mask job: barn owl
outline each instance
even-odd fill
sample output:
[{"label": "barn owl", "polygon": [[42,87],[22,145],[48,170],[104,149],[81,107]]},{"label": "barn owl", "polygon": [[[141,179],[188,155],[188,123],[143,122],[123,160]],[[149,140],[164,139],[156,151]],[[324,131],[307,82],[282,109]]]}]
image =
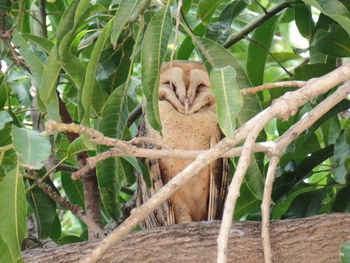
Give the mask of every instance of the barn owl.
[{"label": "barn owl", "polygon": [[[191,150],[202,150],[209,149],[221,139],[221,133],[217,122],[215,104],[215,99],[211,92],[209,77],[205,67],[201,63],[189,61],[173,61],[163,65],[161,69],[159,88],[159,110],[162,129],[162,134],[151,128],[146,117],[140,126],[140,136],[154,138],[176,149]],[[202,169],[199,174],[176,192],[141,224],[145,228],[195,221],[220,219],[227,188],[227,159],[219,159]],[[194,160],[171,159],[145,160],[149,170],[152,184],[149,189],[140,177],[136,204],[141,205],[166,183],[190,164]]]}]

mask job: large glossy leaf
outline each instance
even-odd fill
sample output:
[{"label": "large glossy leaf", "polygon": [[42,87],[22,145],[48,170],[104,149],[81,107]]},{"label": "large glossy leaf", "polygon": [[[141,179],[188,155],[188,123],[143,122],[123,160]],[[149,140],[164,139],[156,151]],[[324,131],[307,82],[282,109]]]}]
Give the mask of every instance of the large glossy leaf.
[{"label": "large glossy leaf", "polygon": [[[279,16],[274,16],[267,21],[256,29],[254,31],[252,38],[260,44],[256,46],[256,43],[250,42],[248,47],[247,70],[247,74],[249,79],[253,86],[262,85],[263,81],[266,60],[268,55],[266,51],[270,49],[272,41],[277,24],[279,20]],[[261,44],[264,48],[260,47]]]},{"label": "large glossy leaf", "polygon": [[[191,55],[192,52],[195,47],[190,36],[188,36],[181,44],[177,52],[177,59],[180,60],[188,60]],[[202,23],[199,23],[193,30],[193,34],[200,37],[204,35],[206,28]]]},{"label": "large glossy leaf", "polygon": [[62,172],[61,175],[61,180],[62,186],[70,202],[76,205],[79,205],[83,210],[84,208],[84,200],[83,185],[81,181],[79,180],[72,180],[70,174]]},{"label": "large glossy leaf", "polygon": [[233,20],[234,19],[242,12],[247,5],[243,0],[237,0],[239,1],[234,1],[230,4],[229,4],[225,7],[217,21],[216,20],[211,22],[208,26],[206,30],[206,37],[215,41],[216,41],[221,44],[225,42],[230,35],[232,30],[231,28],[231,24]]},{"label": "large glossy leaf", "polygon": [[89,126],[90,124],[90,117],[93,92],[95,81],[97,67],[100,57],[100,56],[112,30],[112,20],[106,24],[104,29],[99,37],[96,42],[90,57],[86,71],[83,88],[82,89],[82,101],[81,101],[84,112],[82,114],[83,118],[81,124]]},{"label": "large glossy leaf", "polygon": [[[59,55],[62,66],[66,71],[73,81],[75,85],[79,88],[81,88],[84,80],[85,67],[80,61],[77,56],[73,55],[72,50],[72,46],[76,37],[78,31],[81,26],[85,23],[87,18],[99,12],[104,10],[104,8],[98,5],[89,5],[89,2],[83,0],[76,9],[76,13],[74,17],[74,23],[67,21],[65,30],[70,31],[63,36],[61,41],[58,47],[59,51]],[[69,19],[70,17],[69,15],[64,19]]]},{"label": "large glossy leaf", "polygon": [[38,87],[41,82],[42,73],[43,69],[43,65],[39,58],[33,53],[31,49],[29,44],[27,42],[21,35],[21,34],[15,31],[14,31],[12,35],[12,40],[14,44],[15,45],[19,47],[19,52],[22,56],[26,63],[26,64],[30,69],[36,83],[36,87],[37,85]]},{"label": "large glossy leaf", "polygon": [[319,187],[315,186],[309,186],[305,184],[303,184],[299,186],[294,188],[291,192],[287,194],[285,199],[279,202],[278,203],[277,205],[273,207],[272,214],[272,219],[277,220],[277,219],[281,219],[283,216],[288,210],[292,204],[295,199],[299,196],[305,193],[316,191]]},{"label": "large glossy leaf", "polygon": [[210,20],[211,18],[213,13],[220,3],[224,2],[226,0],[200,0],[198,4],[197,12],[197,16],[202,19],[202,20],[206,25]]},{"label": "large glossy leaf", "polygon": [[332,169],[334,174],[335,178],[336,181],[341,184],[345,184],[350,173],[350,128],[348,128],[342,133],[340,133],[336,141],[334,148],[334,152],[336,164],[337,166]]},{"label": "large glossy leaf", "polygon": [[350,185],[349,185],[345,187],[336,192],[336,196],[333,203],[332,204],[331,209],[332,207],[332,212],[349,212],[350,210],[350,197],[349,193],[350,189]]},{"label": "large glossy leaf", "polygon": [[[251,85],[244,71],[236,59],[232,55],[232,54],[216,42],[206,38],[193,37],[193,40],[200,51],[203,57],[203,61],[208,69],[211,70],[211,68],[222,68],[226,66],[232,66],[237,73],[237,82],[240,88],[250,87]],[[255,102],[259,109],[258,101]],[[253,108],[256,109],[256,106]],[[246,98],[250,96],[246,96]],[[256,96],[251,96],[254,97]],[[261,110],[257,111],[258,112]]]},{"label": "large glossy leaf", "polygon": [[27,199],[34,213],[36,220],[36,224],[38,228],[38,232],[39,238],[48,238],[50,235],[56,215],[56,204],[47,194],[43,192],[36,186],[34,189],[27,194]]},{"label": "large glossy leaf", "polygon": [[241,187],[240,191],[240,195],[237,200],[237,203],[235,208],[234,215],[233,219],[235,220],[246,219],[246,217],[252,214],[260,212],[261,200],[254,195],[252,193],[248,187],[246,182],[244,182]]},{"label": "large glossy leaf", "polygon": [[7,100],[7,85],[5,76],[3,72],[0,72],[0,109],[1,111],[4,107]]},{"label": "large glossy leaf", "polygon": [[49,54],[51,50],[54,45],[49,39],[44,38],[31,34],[25,33],[21,35],[26,39],[27,39],[31,42],[37,45],[38,46],[48,54]]},{"label": "large glossy leaf", "polygon": [[[274,186],[273,195],[273,199],[276,200],[280,198],[297,184],[305,179],[315,167],[316,167],[332,156],[334,151],[334,145],[330,145],[322,149],[308,154],[298,165],[294,162],[290,161],[288,165],[282,166],[283,172],[276,180]],[[281,157],[284,159],[284,156]]]},{"label": "large glossy leaf", "polygon": [[0,233],[0,262],[13,262],[12,256],[9,248],[3,239],[2,238]]},{"label": "large glossy leaf", "polygon": [[124,27],[128,22],[128,21],[131,16],[135,11],[135,10],[141,1],[142,0],[136,0],[132,1],[128,0],[122,0],[119,5],[117,12],[113,19],[113,30],[111,34],[111,42],[113,46],[116,46],[119,37]]},{"label": "large glossy leaf", "polygon": [[94,150],[92,149],[94,148],[86,146],[84,143],[83,139],[80,137],[79,137],[74,140],[74,141],[69,144],[67,151],[67,156],[72,156],[84,151]]},{"label": "large glossy leaf", "polygon": [[61,19],[57,29],[56,32],[57,46],[59,46],[59,45],[62,40],[71,29],[72,28],[74,23],[74,19],[77,7],[79,3],[79,1],[73,1],[65,11]]},{"label": "large glossy leaf", "polygon": [[165,56],[169,39],[172,31],[171,16],[170,17],[169,5],[170,1],[168,1],[166,6],[156,13],[153,16],[146,30],[142,46],[141,60],[142,70],[142,88],[147,101],[146,110],[146,114],[150,124],[155,130],[160,130],[161,128],[158,105],[158,94],[159,70]]},{"label": "large glossy leaf", "polygon": [[315,28],[315,24],[312,18],[311,8],[303,3],[298,3],[294,8],[294,10],[295,22],[301,35],[306,38],[310,39],[313,33]]},{"label": "large glossy leaf", "polygon": [[325,54],[336,57],[350,57],[350,36],[346,33],[347,32],[343,29],[338,25],[331,25],[331,29],[316,41],[314,41],[311,47]]},{"label": "large glossy leaf", "polygon": [[15,149],[18,155],[20,164],[34,169],[39,169],[43,166],[43,162],[48,159],[51,151],[51,145],[47,136],[42,135],[38,131],[30,130],[23,128],[19,128],[13,125],[12,126],[12,138]]},{"label": "large glossy leaf", "polygon": [[285,215],[286,218],[296,218],[307,217],[312,216],[318,214],[318,212],[322,205],[323,201],[326,196],[328,188],[323,188],[314,191],[308,192],[301,194],[295,198],[289,208],[287,213]]},{"label": "large glossy leaf", "polygon": [[2,130],[5,126],[5,124],[11,121],[12,121],[12,117],[10,115],[7,111],[0,111],[0,130]]},{"label": "large glossy leaf", "polygon": [[[99,126],[99,130],[106,136],[121,139],[125,128],[128,116],[127,105],[127,87],[123,85],[115,90],[110,96],[105,106]],[[102,202],[109,215],[116,220],[119,218],[119,213],[118,209],[119,205],[117,197],[117,190],[120,186],[118,174],[122,172],[121,162],[114,158],[109,158],[98,163],[96,171],[100,192]],[[97,148],[97,152],[102,152],[107,151],[110,147],[99,145]]]},{"label": "large glossy leaf", "polygon": [[48,112],[48,115],[51,120],[60,121],[58,101],[56,91],[57,83],[59,75],[61,69],[61,65],[58,60],[58,50],[54,48],[51,51],[47,61],[44,68],[41,83],[39,89],[39,95],[46,108]]},{"label": "large glossy leaf", "polygon": [[130,61],[134,43],[133,37],[124,36],[121,38],[122,42],[118,42],[117,49],[108,48],[102,52],[98,69],[97,68],[96,78],[101,87],[105,91],[109,94],[111,94],[113,90],[119,86],[127,80],[131,61]]},{"label": "large glossy leaf", "polygon": [[335,69],[334,66],[327,64],[319,63],[315,63],[317,64],[308,64],[300,66],[295,69],[295,77],[293,77],[297,80],[308,80],[312,78],[319,77]]},{"label": "large glossy leaf", "polygon": [[349,10],[345,7],[341,1],[335,0],[330,0],[326,1],[322,0],[303,0],[305,3],[313,6],[320,10],[321,12],[330,17],[334,20],[337,21],[347,32],[349,36],[350,34],[350,14]]},{"label": "large glossy leaf", "polygon": [[26,220],[27,206],[26,208],[25,190],[23,180],[20,174],[18,164],[16,168],[7,173],[0,183],[0,210],[2,215],[0,218],[0,235],[11,254],[12,262],[17,262],[21,261],[21,243],[27,232]]},{"label": "large glossy leaf", "polygon": [[232,139],[234,138],[234,133],[236,126],[236,118],[243,104],[243,97],[241,93],[238,85],[236,81],[236,72],[233,67],[227,66],[219,69],[213,69],[210,76],[211,87],[216,100],[216,105],[218,120],[220,127],[226,136]]}]

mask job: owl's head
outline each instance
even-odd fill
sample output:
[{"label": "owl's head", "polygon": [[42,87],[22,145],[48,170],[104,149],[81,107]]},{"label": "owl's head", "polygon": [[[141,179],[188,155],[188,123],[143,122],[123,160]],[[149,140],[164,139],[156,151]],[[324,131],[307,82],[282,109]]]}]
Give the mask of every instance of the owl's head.
[{"label": "owl's head", "polygon": [[210,83],[208,74],[203,64],[191,61],[174,61],[164,64],[161,69],[159,92],[159,100],[164,100],[169,102],[178,111],[184,114],[192,114],[202,110],[214,104],[215,104],[215,99],[210,90]]}]

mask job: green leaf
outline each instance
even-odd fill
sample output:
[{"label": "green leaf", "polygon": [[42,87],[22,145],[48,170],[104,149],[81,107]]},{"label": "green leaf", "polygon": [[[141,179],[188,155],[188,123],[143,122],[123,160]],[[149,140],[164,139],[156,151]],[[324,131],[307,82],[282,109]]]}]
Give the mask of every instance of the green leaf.
[{"label": "green leaf", "polygon": [[[210,72],[211,67],[216,68],[222,68],[226,66],[232,66],[235,70],[237,74],[236,80],[238,84],[241,89],[243,88],[250,87],[251,85],[244,71],[236,59],[232,55],[232,54],[223,47],[214,41],[204,38],[200,38],[193,36],[193,40],[199,49],[202,54],[203,60]],[[254,102],[258,104],[258,101]],[[260,110],[256,112],[260,112]]]},{"label": "green leaf", "polygon": [[236,125],[236,118],[243,104],[243,97],[241,93],[238,85],[236,81],[236,72],[233,67],[227,66],[219,69],[213,69],[210,75],[211,88],[216,100],[216,105],[218,120],[220,127],[225,135],[230,138],[234,140],[234,133]]},{"label": "green leaf", "polygon": [[315,29],[315,24],[312,18],[311,8],[303,3],[300,3],[295,5],[294,10],[295,22],[301,35],[306,38],[310,39]]},{"label": "green leaf", "polygon": [[36,224],[38,228],[38,232],[39,238],[48,238],[50,235],[56,215],[56,204],[47,194],[42,191],[36,186],[34,189],[27,194],[27,199],[34,213],[36,220]]},{"label": "green leaf", "polygon": [[8,91],[7,84],[7,80],[3,72],[0,72],[0,109],[1,111],[4,107],[6,103],[8,95],[7,93]]},{"label": "green leaf", "polygon": [[248,187],[246,182],[244,182],[241,187],[240,191],[240,195],[237,200],[237,203],[235,207],[234,216],[234,220],[239,220],[243,218],[244,219],[251,214],[260,212],[261,200],[262,199],[258,199],[255,195],[254,196]]},{"label": "green leaf", "polygon": [[12,121],[12,117],[10,115],[7,111],[0,111],[0,130],[2,130],[5,126],[5,124]]},{"label": "green leaf", "polygon": [[73,1],[65,11],[61,19],[56,32],[56,37],[57,41],[56,45],[59,46],[62,40],[73,27],[74,23],[74,19],[77,7],[79,3],[79,1]]},{"label": "green leaf", "polygon": [[21,35],[26,39],[33,43],[34,43],[38,46],[48,54],[49,54],[54,45],[49,39],[43,38],[32,34],[24,33]]},{"label": "green leaf", "polygon": [[113,19],[113,30],[111,34],[111,42],[113,46],[116,46],[119,37],[124,27],[128,22],[128,21],[141,1],[142,0],[136,0],[132,1],[128,0],[122,0],[119,5],[117,12]]},{"label": "green leaf", "polygon": [[60,71],[61,69],[61,65],[58,61],[58,50],[54,48],[51,51],[46,64],[44,68],[41,83],[39,89],[39,95],[41,100],[45,105],[48,112],[49,119],[54,120],[59,122],[60,120],[58,100],[57,98],[56,89]]},{"label": "green leaf", "polygon": [[[85,67],[78,58],[72,52],[72,46],[74,42],[78,37],[77,36],[79,28],[85,23],[87,18],[95,14],[104,10],[103,6],[97,5],[90,5],[88,1],[81,1],[75,12],[74,20],[74,24],[67,21],[66,27],[64,30],[68,32],[62,37],[61,42],[57,46],[59,50],[59,54],[62,66],[70,77],[71,77],[74,83],[79,89],[82,87],[84,79],[84,74],[81,73],[84,72],[85,74]],[[66,19],[71,19],[71,15],[67,15]],[[74,7],[71,12],[74,12]]]},{"label": "green leaf", "polygon": [[321,11],[321,12],[330,17],[341,25],[347,32],[350,37],[350,13],[348,9],[341,2],[337,0],[326,0],[328,1],[320,0],[303,0],[306,4],[311,5],[315,7]]},{"label": "green leaf", "polygon": [[12,256],[8,246],[7,245],[1,236],[0,234],[0,262],[13,262]]},{"label": "green leaf", "polygon": [[244,10],[247,5],[243,0],[237,0],[239,1],[234,1],[226,6],[218,19],[209,23],[208,27],[207,27],[205,36],[208,38],[213,40],[221,44],[225,42],[228,38],[232,32],[231,25],[232,21]]},{"label": "green leaf", "polygon": [[[117,198],[117,189],[120,188],[120,184],[118,176],[123,173],[122,165],[119,158],[109,158],[98,163],[96,169],[101,198],[103,204],[110,216],[117,221],[120,215],[118,210],[119,204]],[[127,103],[127,87],[123,85],[114,90],[110,96],[105,106],[99,126],[98,130],[102,132],[106,136],[121,139],[126,125],[128,116]],[[100,153],[109,150],[108,146],[99,145],[96,152]]]},{"label": "green leaf", "polygon": [[197,16],[202,20],[204,24],[208,24],[215,10],[219,5],[221,3],[225,1],[226,0],[200,0],[198,4],[197,12]]},{"label": "green leaf", "polygon": [[27,206],[26,208],[25,190],[24,183],[19,171],[19,167],[17,164],[17,167],[6,174],[6,176],[0,182],[0,208],[2,216],[0,218],[0,235],[7,246],[11,254],[12,262],[17,262],[21,261],[21,243],[25,236],[27,231],[26,220]]},{"label": "green leaf", "polygon": [[85,145],[83,139],[80,137],[79,137],[74,140],[74,141],[69,144],[67,151],[67,156],[72,156],[84,151],[89,151],[94,149],[88,146],[91,146],[89,145]]},{"label": "green leaf", "polygon": [[296,198],[301,195],[305,193],[316,191],[319,188],[316,186],[309,186],[305,184],[296,187],[290,192],[287,194],[286,192],[286,198],[283,200],[279,202],[273,207],[272,214],[272,219],[277,220],[277,219],[281,219],[282,217],[288,210]]},{"label": "green leaf", "polygon": [[84,203],[83,183],[79,180],[72,180],[70,174],[62,172],[61,175],[61,180],[62,186],[70,202],[76,205],[79,205],[83,210],[85,206]]},{"label": "green leaf", "polygon": [[319,63],[315,63],[317,64],[308,64],[300,66],[295,69],[295,75],[294,79],[299,80],[308,80],[312,78],[319,77],[324,75],[335,69],[334,66],[327,64]]},{"label": "green leaf", "polygon": [[16,31],[14,31],[12,35],[12,40],[14,44],[15,45],[19,47],[19,52],[25,61],[27,66],[28,66],[33,76],[37,87],[41,82],[42,73],[43,69],[43,65],[39,58],[33,53],[29,45],[25,39]]},{"label": "green leaf", "polygon": [[350,185],[349,185],[345,187],[344,187],[338,191],[337,191],[335,199],[334,197],[334,201],[332,204],[332,212],[349,212],[350,210],[350,197],[349,193],[350,189]]},{"label": "green leaf", "polygon": [[313,48],[325,54],[336,57],[350,57],[350,36],[338,25],[331,25],[331,27],[329,31],[314,42],[311,46]]},{"label": "green leaf", "polygon": [[320,209],[324,199],[326,197],[327,191],[327,187],[313,191],[303,193],[297,196],[293,201],[289,208],[287,213],[285,215],[286,218],[296,218],[307,217],[312,216],[318,214],[319,209]]},{"label": "green leaf", "polygon": [[341,184],[345,184],[350,173],[349,161],[350,159],[350,128],[349,128],[342,133],[340,133],[336,141],[334,148],[334,158],[335,156],[336,167],[332,168],[335,178],[336,181]]},{"label": "green leaf", "polygon": [[134,41],[132,37],[123,36],[121,39],[122,43],[118,42],[116,51],[111,48],[104,50],[102,54],[101,53],[100,63],[96,74],[96,78],[101,87],[105,91],[109,94],[127,80],[130,67],[132,51],[134,46]]},{"label": "green leaf", "polygon": [[168,1],[166,6],[154,14],[146,30],[142,44],[141,58],[142,76],[142,88],[147,101],[146,112],[147,117],[152,127],[157,130],[161,129],[158,105],[158,95],[160,67],[164,59],[167,49],[168,42],[172,31],[171,16],[168,8],[170,1]]},{"label": "green leaf", "polygon": [[[263,82],[265,67],[266,60],[268,55],[265,49],[269,50],[271,46],[275,30],[279,20],[279,16],[274,16],[267,21],[256,29],[254,31],[252,38],[260,44],[260,45],[256,45],[256,43],[252,42],[249,43],[248,51],[247,66],[247,74],[249,78],[251,83],[255,86],[261,85]],[[260,47],[260,46],[261,44],[264,48]]]},{"label": "green leaf", "polygon": [[47,136],[41,135],[38,131],[30,130],[23,128],[19,128],[13,125],[12,126],[12,136],[14,147],[19,157],[20,164],[33,169],[39,169],[43,166],[43,162],[48,159],[51,152],[51,145]]},{"label": "green leaf", "polygon": [[350,242],[347,242],[342,245],[340,249],[341,263],[349,263],[350,261]]},{"label": "green leaf", "polygon": [[90,119],[93,90],[95,83],[95,79],[97,67],[100,57],[100,56],[112,30],[112,19],[106,25],[104,29],[99,37],[96,42],[90,57],[87,67],[85,76],[84,83],[82,90],[82,99],[81,103],[84,111],[82,115],[83,116],[81,124],[85,125],[90,126]]},{"label": "green leaf", "polygon": [[[181,44],[177,52],[177,60],[188,60],[188,59],[191,55],[192,52],[195,47],[195,45],[193,44],[191,36],[189,36],[185,38]],[[193,30],[193,34],[195,34],[197,36],[203,36],[205,32],[206,28],[202,23],[199,23]]]}]

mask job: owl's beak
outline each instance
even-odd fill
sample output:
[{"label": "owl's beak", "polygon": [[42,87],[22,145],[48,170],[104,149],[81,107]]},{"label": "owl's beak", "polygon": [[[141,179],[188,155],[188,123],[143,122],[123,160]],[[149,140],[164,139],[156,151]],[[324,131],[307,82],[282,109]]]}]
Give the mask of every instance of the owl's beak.
[{"label": "owl's beak", "polygon": [[189,112],[190,103],[188,99],[189,98],[185,98],[184,102],[185,114],[188,114]]}]

